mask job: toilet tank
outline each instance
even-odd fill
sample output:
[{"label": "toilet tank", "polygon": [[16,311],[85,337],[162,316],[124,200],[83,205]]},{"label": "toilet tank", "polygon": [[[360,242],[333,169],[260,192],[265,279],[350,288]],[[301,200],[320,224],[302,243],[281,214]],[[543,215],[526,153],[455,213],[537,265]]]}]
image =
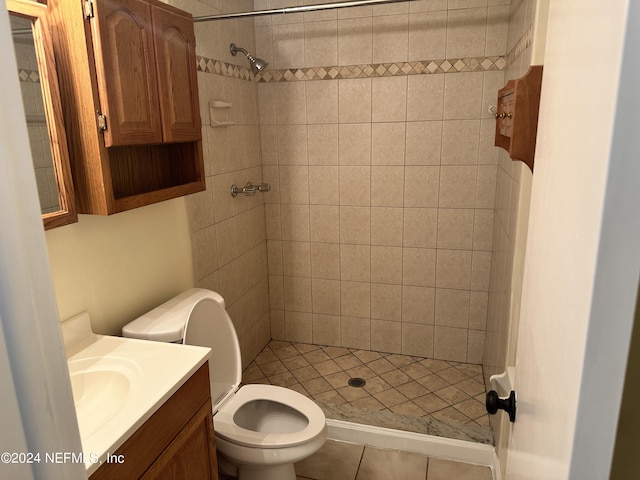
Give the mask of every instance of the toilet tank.
[{"label": "toilet tank", "polygon": [[233,324],[226,311],[223,297],[217,293],[209,290],[194,288],[182,293],[150,311],[123,327],[122,332],[125,337],[167,342],[178,342],[190,345],[206,346],[212,349],[209,364],[212,401],[214,405],[213,412],[217,412],[217,406],[230,394],[238,389],[241,381],[242,368],[239,341]]}]

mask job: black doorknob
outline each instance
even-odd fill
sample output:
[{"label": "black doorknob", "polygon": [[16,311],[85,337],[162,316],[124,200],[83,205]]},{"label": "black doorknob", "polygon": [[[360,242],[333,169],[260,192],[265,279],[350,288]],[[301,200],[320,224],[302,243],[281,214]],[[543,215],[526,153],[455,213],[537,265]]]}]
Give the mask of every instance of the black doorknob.
[{"label": "black doorknob", "polygon": [[500,409],[505,410],[509,415],[510,422],[514,422],[516,417],[516,395],[515,391],[511,391],[509,397],[503,399],[499,397],[497,391],[492,390],[487,393],[486,400],[486,408],[488,413],[493,415]]}]

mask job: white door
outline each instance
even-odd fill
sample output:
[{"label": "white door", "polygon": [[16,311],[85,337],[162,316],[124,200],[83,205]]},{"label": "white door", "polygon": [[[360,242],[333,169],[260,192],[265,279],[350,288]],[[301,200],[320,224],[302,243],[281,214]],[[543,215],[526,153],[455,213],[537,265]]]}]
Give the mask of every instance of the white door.
[{"label": "white door", "polygon": [[535,167],[533,182],[515,375],[519,414],[511,430],[505,479],[559,479],[602,480],[608,478],[614,441],[640,269],[640,91],[640,2],[589,0],[550,1],[548,30]]}]

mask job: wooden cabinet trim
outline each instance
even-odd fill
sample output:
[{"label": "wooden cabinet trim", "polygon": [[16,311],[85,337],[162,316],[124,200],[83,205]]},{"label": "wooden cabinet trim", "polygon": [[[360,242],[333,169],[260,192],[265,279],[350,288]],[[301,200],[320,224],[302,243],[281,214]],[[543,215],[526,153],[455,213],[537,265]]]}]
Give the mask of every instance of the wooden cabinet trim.
[{"label": "wooden cabinet trim", "polygon": [[208,363],[206,363],[195,372],[176,393],[175,393],[135,432],[116,451],[111,453],[117,455],[124,455],[124,464],[103,464],[90,476],[91,480],[107,480],[134,479],[140,478],[149,467],[157,460],[168,445],[174,440],[193,418],[195,412],[200,411],[210,400],[210,391]]}]

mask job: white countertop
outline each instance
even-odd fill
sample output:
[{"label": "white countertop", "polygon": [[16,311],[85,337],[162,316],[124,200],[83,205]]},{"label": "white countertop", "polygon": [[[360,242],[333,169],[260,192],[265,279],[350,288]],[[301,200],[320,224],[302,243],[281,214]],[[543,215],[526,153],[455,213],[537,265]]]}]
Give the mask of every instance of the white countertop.
[{"label": "white countertop", "polygon": [[63,323],[63,334],[67,351],[69,368],[86,468],[89,475],[95,471],[106,458],[107,453],[113,453],[183,385],[207,360],[210,354],[209,348],[108,336],[96,335],[91,332],[88,315],[84,313]]}]

